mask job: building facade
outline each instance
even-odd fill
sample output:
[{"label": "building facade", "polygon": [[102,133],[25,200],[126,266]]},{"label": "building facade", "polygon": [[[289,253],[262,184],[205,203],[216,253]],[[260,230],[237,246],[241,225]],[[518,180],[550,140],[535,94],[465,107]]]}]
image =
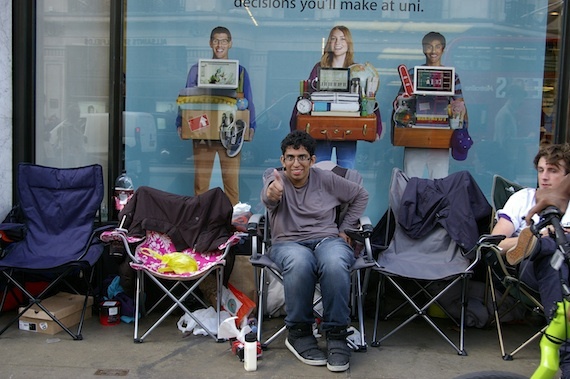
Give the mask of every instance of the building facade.
[{"label": "building facade", "polygon": [[[14,199],[15,166],[23,161],[58,167],[70,167],[99,162],[105,169],[107,195],[101,212],[109,215],[114,179],[125,168],[136,186],[148,185],[174,193],[193,195],[196,181],[192,141],[179,139],[176,126],[178,92],[185,86],[189,69],[200,59],[211,59],[210,30],[219,25],[230,28],[232,36],[229,56],[247,69],[250,77],[257,125],[253,141],[245,142],[240,155],[239,200],[258,210],[262,170],[279,164],[279,142],[290,130],[290,119],[298,97],[304,95],[298,87],[320,59],[331,28],[343,24],[351,31],[355,61],[378,72],[380,84],[375,96],[382,119],[382,132],[374,142],[357,141],[354,165],[364,176],[364,185],[372,195],[367,213],[377,222],[387,208],[389,179],[392,167],[402,167],[406,146],[394,142],[393,115],[394,101],[401,86],[398,65],[406,65],[409,69],[425,64],[422,36],[434,30],[445,36],[446,43],[441,61],[444,67],[453,67],[460,78],[468,116],[469,133],[474,143],[464,160],[457,160],[449,153],[449,172],[468,169],[488,196],[495,172],[529,186],[537,185],[532,159],[542,140],[567,141],[568,80],[561,51],[567,42],[563,36],[566,2],[547,0],[420,1],[262,0],[256,1],[145,0],[115,1],[41,0],[20,2],[1,0],[3,52],[0,59],[3,75],[0,84],[4,100],[0,113],[3,146],[0,173],[2,180],[0,195],[0,217],[8,212]],[[223,186],[218,158],[213,163],[210,187]]]}]

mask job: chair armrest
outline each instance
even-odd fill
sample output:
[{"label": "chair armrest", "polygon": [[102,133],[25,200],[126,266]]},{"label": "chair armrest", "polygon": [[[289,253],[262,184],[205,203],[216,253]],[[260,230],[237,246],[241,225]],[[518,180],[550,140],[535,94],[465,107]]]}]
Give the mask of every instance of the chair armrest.
[{"label": "chair armrest", "polygon": [[372,250],[370,239],[374,228],[368,216],[362,216],[359,220],[359,227],[357,228],[345,229],[345,233],[353,240],[357,241],[365,245],[365,252],[366,256],[363,258],[368,262],[373,261]]},{"label": "chair armrest", "polygon": [[98,227],[93,230],[93,233],[98,234],[108,230],[114,229],[117,227],[117,223],[112,223],[104,225]]},{"label": "chair armrest", "polygon": [[487,244],[498,245],[501,241],[505,239],[506,237],[505,235],[501,235],[483,234],[479,239],[477,244],[480,245]]},{"label": "chair armrest", "polygon": [[504,235],[500,235],[484,234],[480,236],[480,237],[475,247],[468,251],[462,254],[472,261],[470,268],[475,266],[482,258],[487,258],[483,256],[483,251],[494,250],[498,251],[502,250],[498,247],[498,244],[507,237]]},{"label": "chair armrest", "polygon": [[248,235],[250,239],[251,245],[251,256],[250,260],[253,261],[258,260],[258,255],[259,233],[259,229],[260,225],[264,220],[264,214],[253,214],[249,219],[247,225],[247,229]]},{"label": "chair armrest", "polygon": [[262,214],[253,214],[249,219],[247,225],[247,231],[250,235],[253,234],[257,234],[258,227],[264,215]]},{"label": "chair armrest", "polygon": [[370,234],[366,236],[369,237],[372,234],[374,227],[371,222],[370,218],[367,216],[363,216],[359,219],[361,228],[364,233],[368,234]]}]

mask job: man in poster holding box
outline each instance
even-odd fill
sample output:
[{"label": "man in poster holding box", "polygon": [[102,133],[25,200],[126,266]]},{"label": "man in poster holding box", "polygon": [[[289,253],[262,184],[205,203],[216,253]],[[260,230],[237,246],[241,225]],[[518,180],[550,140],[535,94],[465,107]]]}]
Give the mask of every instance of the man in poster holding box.
[{"label": "man in poster holding box", "polygon": [[[454,129],[451,139],[452,155],[455,160],[464,160],[467,155],[467,151],[473,143],[467,132],[468,118],[459,77],[455,72],[454,77],[454,96],[430,95],[424,95],[409,93],[413,76],[417,73],[411,72],[408,78],[408,85],[403,85],[394,103],[395,114],[392,121],[397,123],[396,127],[402,126],[409,127],[410,125],[400,125],[395,119],[399,121],[402,117],[399,106],[405,105],[408,114],[416,123],[412,122],[411,127],[430,128],[446,127]],[[449,148],[429,148],[405,147],[404,154],[404,172],[410,177],[424,177],[424,170],[427,169],[428,179],[445,178],[449,172]],[[442,34],[435,32],[429,32],[422,39],[423,52],[426,58],[425,66],[432,67],[442,67],[441,59],[446,45],[446,39]]]},{"label": "man in poster holding box", "polygon": [[[214,161],[217,152],[219,158],[224,191],[234,206],[239,202],[239,177],[241,153],[230,153],[226,140],[193,139],[193,155],[195,175],[194,180],[194,191],[196,195],[201,194],[210,189],[210,183]],[[243,107],[248,109],[250,122],[247,130],[250,135],[244,136],[244,140],[252,140],[256,125],[255,118],[255,111],[248,71],[239,64],[238,108]],[[209,44],[213,53],[212,59],[228,59],[229,50],[232,46],[232,37],[230,32],[226,27],[218,26],[211,31]],[[189,71],[185,88],[197,87],[198,83],[198,64],[194,64]],[[179,113],[176,122],[178,134],[182,139],[182,118]]]}]

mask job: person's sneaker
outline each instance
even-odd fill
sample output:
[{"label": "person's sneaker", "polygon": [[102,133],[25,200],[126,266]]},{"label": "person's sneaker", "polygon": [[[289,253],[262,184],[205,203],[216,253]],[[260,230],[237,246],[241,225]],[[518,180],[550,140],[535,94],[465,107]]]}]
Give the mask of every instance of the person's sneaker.
[{"label": "person's sneaker", "polygon": [[346,337],[353,333],[348,331],[344,327],[339,329],[334,329],[328,332],[327,333],[327,349],[328,353],[327,362],[327,368],[333,372],[342,372],[348,370],[349,366],[349,361],[351,353],[351,350],[347,343]]},{"label": "person's sneaker", "polygon": [[508,250],[506,254],[506,258],[508,263],[512,265],[515,265],[522,261],[524,258],[528,257],[534,253],[537,244],[538,238],[533,234],[531,230],[527,227],[521,231],[518,237],[517,244]]},{"label": "person's sneaker", "polygon": [[312,333],[312,329],[310,325],[302,326],[303,327],[290,328],[288,336],[285,341],[286,347],[302,362],[308,365],[317,366],[322,366],[327,364],[327,358],[324,352],[318,348],[318,344],[316,339]]}]

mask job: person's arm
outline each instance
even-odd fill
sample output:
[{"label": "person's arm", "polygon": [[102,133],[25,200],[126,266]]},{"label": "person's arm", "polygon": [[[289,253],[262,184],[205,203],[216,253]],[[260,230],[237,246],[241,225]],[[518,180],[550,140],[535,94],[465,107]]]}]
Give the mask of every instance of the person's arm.
[{"label": "person's arm", "polygon": [[456,73],[455,76],[455,94],[454,99],[460,99],[464,102],[464,106],[465,110],[463,118],[463,128],[468,128],[468,115],[467,106],[465,103],[464,98],[462,92],[462,87],[461,82],[459,77]]},{"label": "person's arm", "polygon": [[256,127],[256,117],[255,106],[253,100],[252,88],[250,82],[249,75],[246,69],[242,65],[239,70],[243,72],[243,88],[244,96],[248,103],[248,107],[250,120],[249,131],[249,139],[252,140]]},{"label": "person's arm", "polygon": [[339,227],[339,232],[344,234],[344,230],[348,228],[353,228],[357,226],[359,222],[359,218],[363,215],[368,203],[369,195],[365,188],[362,186],[344,178],[333,176],[334,190],[341,194],[340,202],[344,204],[348,203],[347,209],[341,224]]},{"label": "person's arm", "polygon": [[518,237],[512,237],[514,231],[514,225],[508,219],[504,218],[499,218],[497,223],[491,232],[491,234],[496,235],[504,235],[508,237],[501,241],[498,246],[502,248],[505,251],[516,245],[517,241],[518,241]]},{"label": "person's arm", "polygon": [[199,65],[195,64],[190,69],[187,77],[186,88],[190,88],[195,87],[197,86],[198,74],[198,66]]},{"label": "person's arm", "polygon": [[375,116],[376,115],[377,139],[378,141],[382,135],[383,126],[382,125],[382,120],[379,107],[374,112]]},{"label": "person's arm", "polygon": [[556,188],[537,189],[535,196],[536,204],[532,207],[526,216],[527,223],[529,223],[532,217],[549,206],[555,206],[563,212],[566,212],[570,198],[570,175],[566,175],[564,178]]},{"label": "person's arm", "polygon": [[277,169],[273,169],[273,171],[268,170],[264,173],[263,180],[264,185],[261,191],[261,199],[263,203],[268,209],[272,209],[276,207],[280,202],[283,194],[283,178]]}]

